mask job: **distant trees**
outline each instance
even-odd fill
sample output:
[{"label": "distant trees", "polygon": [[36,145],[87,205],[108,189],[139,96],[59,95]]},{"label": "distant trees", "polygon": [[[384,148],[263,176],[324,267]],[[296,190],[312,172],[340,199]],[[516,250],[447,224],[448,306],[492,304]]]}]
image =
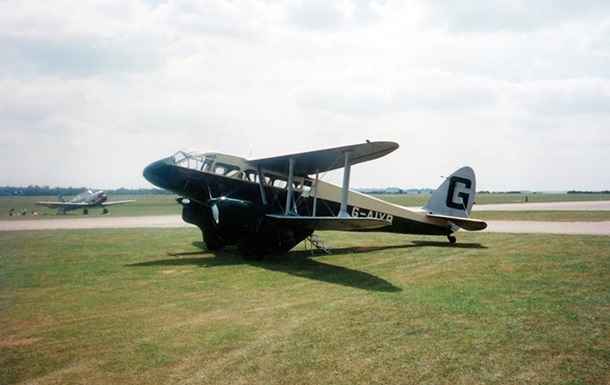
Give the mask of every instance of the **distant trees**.
[{"label": "distant trees", "polygon": [[[10,186],[0,187],[0,196],[57,196],[59,195],[72,196],[76,195],[87,189],[86,187],[56,187],[32,185],[25,187],[16,187]],[[393,187],[381,188],[358,189],[361,193],[382,195],[389,194],[431,194],[436,190],[432,189],[402,189]],[[112,195],[171,195],[172,193],[156,188],[141,188],[137,189],[120,188],[116,189],[105,190]],[[505,191],[501,192],[479,191],[478,194],[536,194],[536,192],[526,191]],[[610,194],[610,190],[596,191],[587,191],[569,190],[566,194]]]},{"label": "distant trees", "polygon": [[581,191],[571,190],[566,193],[568,194],[610,194],[610,190],[596,191]]},{"label": "distant trees", "polygon": [[419,189],[403,189],[395,187],[389,187],[387,188],[367,188],[357,189],[355,190],[365,194],[380,195],[400,195],[405,194],[418,195],[425,194],[430,195],[436,190],[427,188]]},{"label": "distant trees", "polygon": [[[32,185],[25,187],[16,187],[10,186],[0,187],[0,196],[56,196],[60,195],[71,196],[76,195],[87,189],[86,187],[56,187]],[[167,191],[155,188],[145,189],[144,188],[136,189],[118,188],[120,189],[105,190],[112,195],[167,195],[172,194]]]}]

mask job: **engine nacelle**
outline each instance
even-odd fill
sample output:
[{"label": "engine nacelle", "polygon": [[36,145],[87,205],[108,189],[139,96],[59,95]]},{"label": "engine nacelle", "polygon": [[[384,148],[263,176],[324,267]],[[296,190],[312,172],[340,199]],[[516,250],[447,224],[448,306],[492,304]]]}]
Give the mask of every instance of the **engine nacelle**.
[{"label": "engine nacelle", "polygon": [[210,207],[213,219],[214,226],[222,231],[240,232],[250,230],[257,224],[262,216],[258,209],[251,201],[224,197],[210,199],[207,203]]}]

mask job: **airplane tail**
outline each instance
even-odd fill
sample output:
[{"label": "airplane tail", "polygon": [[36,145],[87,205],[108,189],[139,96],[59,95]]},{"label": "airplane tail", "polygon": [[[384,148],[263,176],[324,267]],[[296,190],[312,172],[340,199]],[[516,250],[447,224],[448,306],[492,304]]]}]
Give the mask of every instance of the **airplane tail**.
[{"label": "airplane tail", "polygon": [[464,218],[469,218],[471,210],[475,200],[476,182],[474,171],[469,167],[462,167],[449,176],[445,180],[430,198],[423,208],[433,216],[438,216]]}]

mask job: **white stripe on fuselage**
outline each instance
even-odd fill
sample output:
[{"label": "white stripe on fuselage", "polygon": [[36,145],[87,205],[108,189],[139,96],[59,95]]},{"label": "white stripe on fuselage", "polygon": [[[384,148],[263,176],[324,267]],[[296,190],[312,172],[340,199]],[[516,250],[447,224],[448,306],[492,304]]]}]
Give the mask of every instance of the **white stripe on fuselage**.
[{"label": "white stripe on fuselage", "polygon": [[[352,217],[362,217],[369,218],[384,219],[392,221],[396,217],[427,224],[443,227],[448,227],[447,221],[434,218],[427,217],[427,212],[423,210],[412,210],[405,207],[390,203],[369,195],[350,190],[348,197],[348,206],[353,206],[349,212]],[[318,198],[339,204],[341,193],[341,187],[326,182],[318,181]]]}]

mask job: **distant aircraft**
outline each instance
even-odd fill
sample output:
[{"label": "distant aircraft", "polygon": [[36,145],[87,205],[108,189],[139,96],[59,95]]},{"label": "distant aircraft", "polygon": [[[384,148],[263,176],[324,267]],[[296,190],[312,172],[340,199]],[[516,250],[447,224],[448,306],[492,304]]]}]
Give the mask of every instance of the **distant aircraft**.
[{"label": "distant aircraft", "polygon": [[[460,228],[472,231],[486,228],[486,222],[469,218],[475,195],[475,175],[471,168],[463,167],[448,176],[421,210],[412,210],[349,189],[351,166],[387,155],[399,147],[396,142],[367,142],[365,143],[302,153],[252,160],[225,154],[184,150],[147,166],[142,175],[153,184],[182,196],[177,200],[183,205],[182,220],[200,227],[207,249],[217,251],[234,244],[246,259],[257,259],[266,254],[286,252],[307,238],[315,245],[320,245],[312,235],[315,230],[376,231],[413,234],[446,235],[451,244],[457,241],[452,234]],[[319,173],[344,168],[342,187],[319,180]]]},{"label": "distant aircraft", "polygon": [[58,202],[42,201],[34,203],[37,205],[46,206],[52,209],[58,208],[57,214],[65,214],[66,211],[79,209],[83,209],[83,214],[88,215],[88,208],[103,207],[103,215],[108,213],[106,206],[130,203],[136,200],[128,200],[107,202],[108,194],[104,191],[93,192],[92,190],[87,190],[77,195],[78,196],[66,203],[60,194]]}]

